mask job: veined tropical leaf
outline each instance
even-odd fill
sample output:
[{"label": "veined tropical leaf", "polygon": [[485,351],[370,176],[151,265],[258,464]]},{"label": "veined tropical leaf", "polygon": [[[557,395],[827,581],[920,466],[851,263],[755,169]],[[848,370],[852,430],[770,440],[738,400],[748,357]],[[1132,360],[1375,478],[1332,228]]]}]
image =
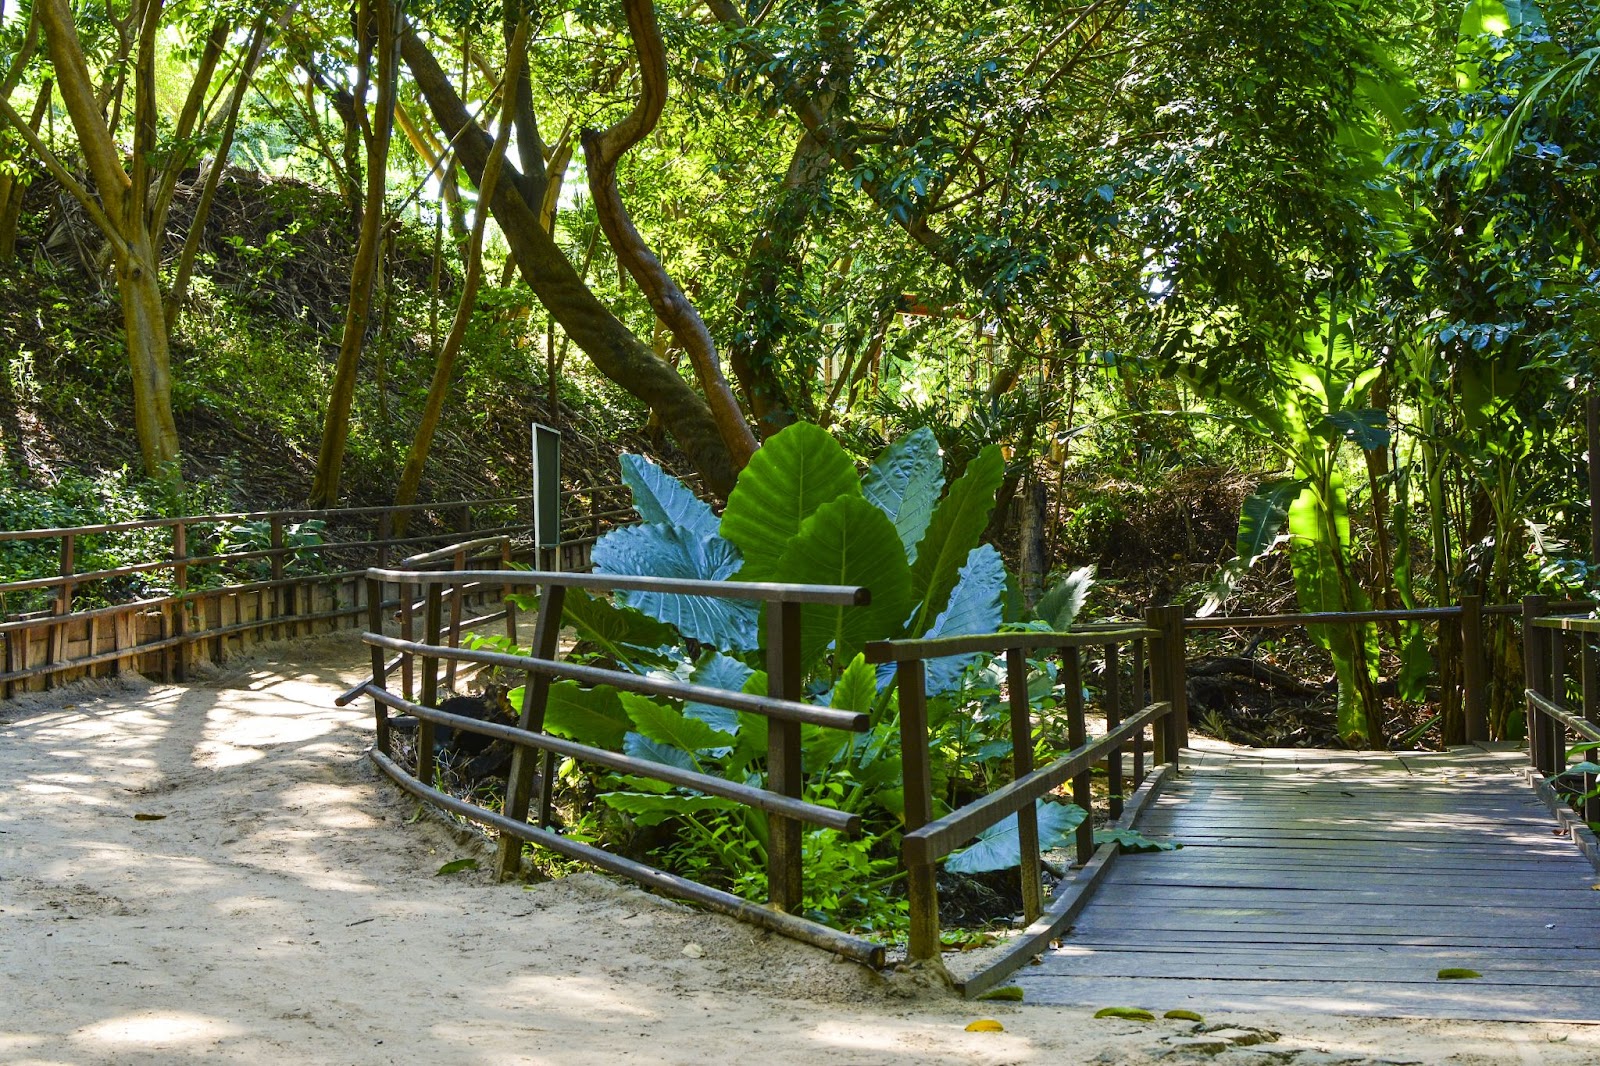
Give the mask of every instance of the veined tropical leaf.
[{"label": "veined tropical leaf", "polygon": [[688,716],[672,707],[640,694],[620,693],[623,708],[636,727],[639,734],[653,741],[672,746],[689,753],[728,749],[734,744],[734,736],[716,729],[698,718]]},{"label": "veined tropical leaf", "polygon": [[915,560],[918,543],[927,530],[943,485],[943,465],[938,442],[930,430],[922,426],[892,444],[873,462],[862,482],[863,495],[893,521],[909,560]]},{"label": "veined tropical leaf", "polygon": [[968,555],[977,544],[988,523],[1004,474],[1005,462],[999,446],[990,444],[974,458],[937,507],[927,531],[918,545],[916,560],[911,569],[911,586],[916,610],[908,627],[910,632],[924,632],[945,607]]},{"label": "veined tropical leaf", "polygon": [[740,805],[735,801],[721,797],[700,795],[692,796],[673,793],[612,792],[601,795],[600,799],[612,808],[629,814],[635,823],[641,826],[653,826],[673,817],[709,811],[728,811],[737,809]]},{"label": "veined tropical leaf", "polygon": [[1051,630],[1059,632],[1069,628],[1081,610],[1094,581],[1097,569],[1093,564],[1073,571],[1040,597],[1035,609],[1037,617],[1048,624]]},{"label": "veined tropical leaf", "polygon": [[672,525],[689,530],[701,538],[718,534],[719,520],[708,504],[694,495],[688,488],[649,459],[642,456],[624,453],[620,458],[621,478],[631,491],[634,506],[646,524]]},{"label": "veined tropical leaf", "polygon": [[[621,704],[617,690],[609,686],[584,688],[575,681],[559,680],[550,685],[543,729],[549,733],[595,747],[618,751],[631,722]],[[519,687],[507,694],[512,707],[521,709],[525,688]]]},{"label": "veined tropical leaf", "polygon": [[861,486],[851,459],[826,430],[808,423],[794,423],[767,440],[741,472],[720,522],[721,536],[736,545],[745,563],[738,578],[750,581],[799,580],[780,569],[778,561],[807,518],[823,506],[843,496],[861,499]]},{"label": "veined tropical leaf", "polygon": [[[741,692],[755,671],[737,659],[715,651],[702,657],[690,676],[691,683],[733,692]],[[732,709],[705,703],[691,701],[686,703],[684,712],[687,716],[701,720],[714,728],[730,735],[736,735],[740,727],[738,713]]]},{"label": "veined tropical leaf", "polygon": [[831,708],[863,713],[870,711],[877,695],[877,688],[874,669],[859,653],[844,670],[831,695],[830,704]]},{"label": "veined tropical leaf", "polygon": [[801,667],[810,668],[832,647],[836,663],[849,663],[868,640],[896,633],[911,607],[910,576],[898,535],[884,513],[858,495],[844,496],[820,507],[807,518],[782,555],[777,570],[787,582],[868,586],[872,601],[866,606],[808,604],[801,608]]},{"label": "veined tropical leaf", "polygon": [[580,639],[594,643],[613,659],[623,660],[628,658],[627,646],[650,648],[677,641],[677,635],[672,627],[656,620],[633,608],[617,605],[601,597],[595,597],[580,589],[568,588],[563,603],[563,621],[575,629]]},{"label": "veined tropical leaf", "polygon": [[686,770],[695,771],[700,769],[690,753],[672,745],[656,741],[635,732],[627,732],[623,742],[623,752],[630,756]]},{"label": "veined tropical leaf", "polygon": [[[717,535],[704,537],[678,526],[650,524],[622,527],[605,534],[595,543],[593,558],[597,574],[716,580],[727,580],[740,570],[740,554],[731,543]],[[673,625],[682,635],[727,651],[748,651],[758,645],[758,607],[755,602],[704,596],[647,592],[616,592],[615,599],[659,621]]]},{"label": "veined tropical leaf", "polygon": [[[1002,601],[1006,578],[1004,565],[998,552],[990,545],[980,545],[969,553],[966,563],[961,569],[945,610],[940,614],[924,638],[995,633],[1002,622]],[[959,687],[963,671],[978,655],[936,657],[926,662],[926,693],[930,696],[942,695]]]},{"label": "veined tropical leaf", "polygon": [[[952,872],[973,873],[1012,868],[1021,864],[1020,837],[1017,815],[1013,814],[979,835],[977,842],[950,855],[945,864],[945,869]],[[1036,803],[1041,851],[1048,851],[1060,846],[1070,839],[1085,817],[1085,811],[1076,805],[1052,803],[1041,800]]]}]

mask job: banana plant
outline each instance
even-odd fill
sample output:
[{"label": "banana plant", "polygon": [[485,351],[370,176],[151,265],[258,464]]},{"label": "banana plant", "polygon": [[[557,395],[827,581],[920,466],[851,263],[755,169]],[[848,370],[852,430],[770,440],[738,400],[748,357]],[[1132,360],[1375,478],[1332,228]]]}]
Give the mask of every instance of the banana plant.
[{"label": "banana plant", "polygon": [[[1388,413],[1366,406],[1371,388],[1381,369],[1357,344],[1352,323],[1329,300],[1321,326],[1304,334],[1293,347],[1285,345],[1270,359],[1268,380],[1246,387],[1225,382],[1211,386],[1221,397],[1247,417],[1228,420],[1261,436],[1283,457],[1289,476],[1272,479],[1245,501],[1241,514],[1238,556],[1230,572],[1234,577],[1279,542],[1284,528],[1299,604],[1307,612],[1346,612],[1368,610],[1371,604],[1352,571],[1349,501],[1339,460],[1347,443],[1368,450],[1388,447]],[[1331,654],[1338,680],[1337,730],[1347,743],[1381,747],[1385,743],[1377,694],[1378,634],[1374,624],[1308,626],[1312,639]]]}]

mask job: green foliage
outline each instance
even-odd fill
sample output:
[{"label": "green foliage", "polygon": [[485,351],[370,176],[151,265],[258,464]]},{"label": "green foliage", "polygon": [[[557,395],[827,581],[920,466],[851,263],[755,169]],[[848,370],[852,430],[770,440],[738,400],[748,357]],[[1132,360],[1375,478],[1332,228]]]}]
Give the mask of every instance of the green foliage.
[{"label": "green foliage", "polygon": [[721,534],[736,546],[745,560],[740,579],[752,581],[777,580],[783,555],[804,524],[818,509],[844,496],[861,496],[861,483],[847,454],[823,428],[800,422],[773,436],[760,448],[740,476],[721,519]]},{"label": "green foliage", "polygon": [[969,464],[965,473],[951,487],[936,509],[927,531],[918,545],[916,559],[911,568],[911,582],[917,610],[909,627],[910,632],[924,632],[946,605],[966,559],[988,522],[1004,472],[1004,461],[998,445],[989,445]]},{"label": "green foliage", "polygon": [[[945,862],[945,868],[954,872],[973,873],[1018,867],[1022,860],[1019,843],[1020,833],[1017,815],[1013,814],[981,833],[974,844],[952,853]],[[1050,851],[1062,846],[1072,839],[1077,827],[1082,824],[1086,816],[1084,809],[1071,804],[1061,804],[1039,800],[1035,806],[1041,851]]]}]

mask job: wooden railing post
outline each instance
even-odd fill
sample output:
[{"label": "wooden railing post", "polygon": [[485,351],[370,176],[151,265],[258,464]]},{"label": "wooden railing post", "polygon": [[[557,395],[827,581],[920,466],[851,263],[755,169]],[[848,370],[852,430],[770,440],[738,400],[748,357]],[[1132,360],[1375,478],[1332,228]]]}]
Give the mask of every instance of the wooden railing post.
[{"label": "wooden railing post", "polygon": [[[559,636],[564,605],[565,585],[548,585],[541,590],[531,653],[536,658],[554,661],[559,649]],[[541,757],[537,751],[519,744],[514,749],[502,811],[505,816],[519,822],[526,821],[531,801],[535,761]],[[518,724],[522,730],[542,733],[551,679],[548,674],[529,670],[524,677],[524,697]],[[499,880],[508,880],[520,873],[522,841],[503,832],[499,837],[496,859],[496,873]],[[544,752],[540,785],[540,825],[548,825],[553,785],[553,757]]]},{"label": "wooden railing post", "polygon": [[[1132,679],[1133,707],[1135,711],[1141,710],[1149,704],[1146,676],[1145,640],[1141,638],[1132,642]],[[1132,738],[1133,776],[1133,785],[1136,790],[1142,785],[1144,778],[1145,732],[1142,725]]]},{"label": "wooden railing post", "polygon": [[[434,723],[426,719],[420,719],[415,733],[417,778],[431,788],[434,783]],[[433,649],[440,647],[442,636],[442,585],[435,581],[426,585],[425,630],[424,643]],[[437,655],[425,655],[421,659],[422,670],[420,704],[434,709],[438,706],[439,662]]]},{"label": "wooden railing post", "polygon": [[1182,606],[1165,606],[1147,609],[1147,624],[1160,633],[1151,646],[1152,695],[1156,701],[1170,701],[1172,711],[1157,723],[1154,730],[1156,745],[1155,759],[1157,763],[1172,763],[1176,768],[1182,748],[1188,744],[1186,685],[1186,658],[1184,644],[1184,619]]},{"label": "wooden railing post", "polygon": [[[1561,705],[1567,706],[1567,675],[1566,657],[1568,641],[1564,632],[1559,629],[1544,629],[1546,653],[1550,673],[1549,698]],[[1567,764],[1566,751],[1567,726],[1559,720],[1552,718],[1545,723],[1549,728],[1545,735],[1547,747],[1546,763],[1551,767],[1550,773],[1559,773],[1565,770]]]},{"label": "wooden railing post", "polygon": [[[1535,625],[1535,620],[1543,616],[1547,606],[1547,597],[1531,594],[1522,599],[1522,616],[1525,684],[1527,689],[1538,694],[1549,696],[1549,663],[1547,652],[1546,631]],[[1530,764],[1542,775],[1548,775],[1547,761],[1549,724],[1531,701],[1525,701]]]},{"label": "wooden railing post", "polygon": [[[1074,646],[1062,650],[1061,679],[1065,704],[1068,714],[1068,747],[1074,751],[1087,743],[1080,649]],[[1094,821],[1090,771],[1086,769],[1072,778],[1071,790],[1074,803],[1086,813],[1076,832],[1076,854],[1079,865],[1087,863],[1093,854]]]},{"label": "wooden railing post", "polygon": [[[275,514],[270,517],[270,548],[272,553],[269,557],[271,578],[274,582],[271,599],[274,617],[281,620],[285,613],[285,604],[293,592],[280,584],[285,575],[284,522],[282,515]],[[282,639],[286,633],[284,626],[280,620],[274,629],[274,634],[277,639]]]},{"label": "wooden railing post", "polygon": [[[900,719],[905,825],[907,833],[921,828],[932,820],[932,793],[924,663],[920,660],[907,660],[897,664],[897,681]],[[913,962],[939,959],[942,953],[935,863],[907,863],[909,919],[908,959]]]},{"label": "wooden railing post", "polygon": [[[422,593],[421,585],[407,582],[400,585],[401,607],[400,631],[402,640],[413,642],[415,638],[415,612],[416,598]],[[415,656],[408,652],[403,655],[401,663],[403,696],[408,701],[414,701],[416,688],[415,676],[416,670]]]},{"label": "wooden railing post", "polygon": [[[1011,741],[1013,750],[1012,767],[1014,780],[1024,777],[1033,771],[1033,730],[1028,688],[1028,663],[1025,650],[1020,647],[1006,650],[1007,683]],[[1030,803],[1018,812],[1018,838],[1022,861],[1020,865],[1020,889],[1024,907],[1024,919],[1030,923],[1042,914],[1043,904],[1037,807]]]},{"label": "wooden railing post", "polygon": [[[1600,726],[1600,647],[1596,646],[1594,633],[1584,633],[1579,635],[1580,659],[1579,665],[1582,695],[1582,714],[1585,720]],[[1590,823],[1600,822],[1600,795],[1584,800],[1583,818]],[[1598,780],[1595,774],[1585,774],[1584,779],[1585,794],[1594,792]],[[1590,751],[1585,756],[1585,761],[1594,762],[1600,755],[1600,751]]]},{"label": "wooden railing post", "polygon": [[[382,580],[369,577],[366,581],[367,609],[367,624],[369,633],[382,636],[384,631]],[[373,699],[376,749],[385,755],[392,755],[388,707],[374,695]],[[387,689],[384,650],[373,645],[370,650],[372,682],[380,688]]]},{"label": "wooden railing post", "polygon": [[1462,701],[1464,722],[1463,734],[1459,739],[1446,735],[1446,743],[1464,742],[1469,743],[1489,740],[1489,694],[1486,679],[1486,662],[1484,641],[1483,600],[1482,595],[1468,595],[1461,598],[1460,628],[1461,632],[1463,692]]},{"label": "wooden railing post", "polygon": [[[514,592],[514,586],[508,582],[501,585],[501,598],[505,613],[505,625],[508,639],[515,645],[517,634],[517,609],[511,598]],[[501,539],[499,567],[502,571],[509,571],[513,560],[511,542],[509,536]]]},{"label": "wooden railing post", "polygon": [[[1105,701],[1104,708],[1107,733],[1113,732],[1120,724],[1123,718],[1122,711],[1119,645],[1109,644],[1104,646]],[[1114,820],[1121,817],[1124,808],[1122,747],[1119,743],[1107,758],[1107,779],[1109,798],[1109,815]]]},{"label": "wooden railing post", "polygon": [[[59,575],[64,581],[59,587],[52,610],[53,614],[64,619],[71,613],[74,588],[74,584],[70,579],[75,572],[75,536],[69,532],[61,538],[59,561]],[[46,665],[54,665],[65,661],[68,643],[67,624],[64,620],[51,626],[47,635]],[[52,672],[45,675],[46,688],[54,688],[56,675]]]},{"label": "wooden railing post", "polygon": [[[801,609],[799,604],[780,601],[767,605],[767,636],[768,696],[795,701],[801,698],[800,628]],[[802,825],[793,819],[769,814],[768,881],[769,901],[779,909],[791,913],[799,912],[803,903]],[[780,795],[799,798],[803,787],[801,730],[798,722],[771,720],[768,729],[768,789]]]},{"label": "wooden railing post", "polygon": [[[450,600],[451,606],[451,618],[449,628],[449,647],[453,649],[460,647],[460,636],[464,606],[463,588],[466,582],[458,580],[452,584]],[[445,685],[448,690],[454,691],[458,663],[453,659],[449,659],[446,666]],[[464,571],[467,567],[466,550],[455,551],[452,561],[453,568],[458,571]]]},{"label": "wooden railing post", "polygon": [[174,665],[171,669],[174,680],[184,680],[186,676],[188,652],[188,602],[187,598],[188,568],[187,530],[184,522],[180,521],[172,526],[172,553],[174,577],[174,589],[177,597],[173,605],[173,635],[179,641],[174,648],[174,657],[170,660]]}]

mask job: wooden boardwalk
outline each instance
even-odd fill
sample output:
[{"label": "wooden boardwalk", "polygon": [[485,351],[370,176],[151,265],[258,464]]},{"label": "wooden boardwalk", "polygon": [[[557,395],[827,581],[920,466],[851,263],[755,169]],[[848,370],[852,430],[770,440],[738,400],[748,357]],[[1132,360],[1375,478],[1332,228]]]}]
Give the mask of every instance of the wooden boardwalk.
[{"label": "wooden boardwalk", "polygon": [[[1297,750],[1185,751],[1185,771],[1140,819],[1142,832],[1183,844],[1176,852],[1121,857],[1059,947],[1014,977],[1031,1003],[1207,1010],[1310,1010],[1360,1015],[1600,1021],[1600,878],[1522,777],[1526,752],[1468,747],[1445,753],[1388,754]],[[1440,981],[1443,968],[1476,969],[1481,979]]]}]

